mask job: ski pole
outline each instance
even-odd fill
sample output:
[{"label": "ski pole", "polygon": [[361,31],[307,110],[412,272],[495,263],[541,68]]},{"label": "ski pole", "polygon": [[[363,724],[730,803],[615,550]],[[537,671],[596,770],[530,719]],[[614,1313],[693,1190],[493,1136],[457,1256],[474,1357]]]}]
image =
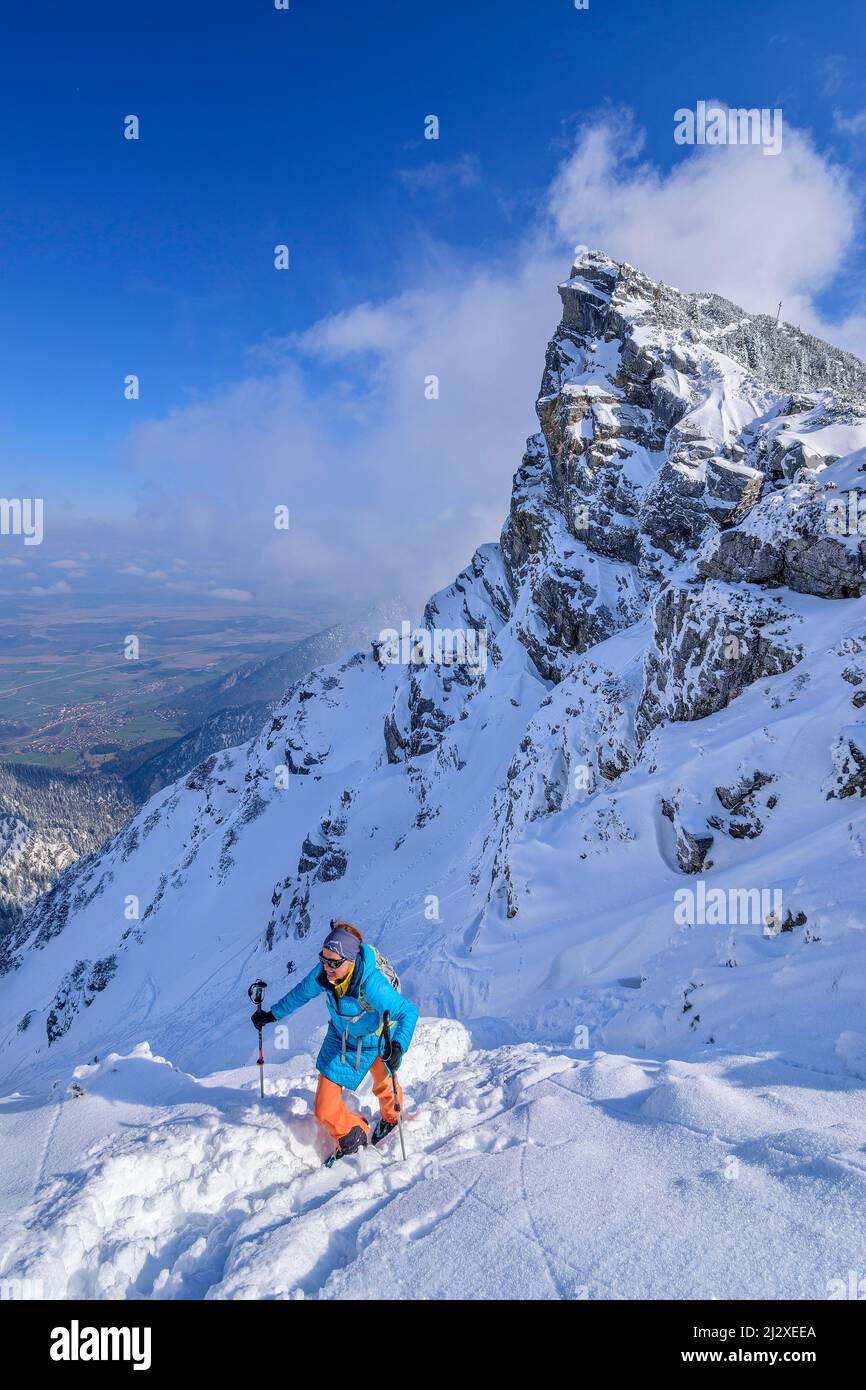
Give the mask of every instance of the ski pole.
[{"label": "ski pole", "polygon": [[[248,995],[251,1001],[255,1003],[257,1011],[261,1010],[264,991],[267,987],[266,982],[257,979],[249,986]],[[258,1031],[258,1040],[259,1048],[257,1062],[257,1066],[261,1069],[259,1073],[260,1079],[260,1095],[264,1099],[264,1075],[263,1071],[264,1065],[262,1030],[259,1026]]]},{"label": "ski pole", "polygon": [[[406,1156],[403,1128],[402,1108],[398,1098],[396,1075],[392,1070],[391,1074],[395,1109],[397,1113],[402,1155],[405,1162]],[[386,1009],[383,1014],[383,1029],[387,1051],[390,1052],[391,1046],[390,1023],[389,1013]]]}]

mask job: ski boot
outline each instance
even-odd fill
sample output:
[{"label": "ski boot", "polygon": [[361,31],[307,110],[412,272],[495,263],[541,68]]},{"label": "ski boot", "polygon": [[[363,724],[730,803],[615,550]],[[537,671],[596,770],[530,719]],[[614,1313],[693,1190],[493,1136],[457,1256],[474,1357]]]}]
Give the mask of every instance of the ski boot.
[{"label": "ski boot", "polygon": [[354,1126],[349,1132],[340,1139],[337,1149],[325,1161],[324,1166],[331,1168],[338,1158],[356,1153],[359,1149],[367,1146],[367,1133],[361,1126]]},{"label": "ski boot", "polygon": [[392,1131],[397,1127],[399,1121],[387,1121],[380,1117],[376,1125],[370,1141],[373,1146],[377,1145]]}]

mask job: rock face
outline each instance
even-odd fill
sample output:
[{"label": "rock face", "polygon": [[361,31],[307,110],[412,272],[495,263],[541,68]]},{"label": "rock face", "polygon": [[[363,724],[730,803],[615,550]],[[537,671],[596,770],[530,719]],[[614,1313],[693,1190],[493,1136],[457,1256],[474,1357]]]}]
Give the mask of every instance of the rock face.
[{"label": "rock face", "polygon": [[[199,1009],[222,1010],[243,942],[268,972],[287,950],[309,969],[317,928],[339,914],[366,924],[431,1011],[504,1017],[528,1001],[578,991],[590,970],[641,978],[648,958],[665,981],[647,1017],[679,1020],[685,955],[664,975],[672,922],[671,883],[729,874],[734,892],[759,899],[778,884],[748,877],[777,862],[787,894],[805,892],[797,856],[783,851],[785,835],[814,853],[827,834],[827,884],[838,876],[839,839],[860,859],[866,839],[849,816],[864,793],[864,726],[849,722],[866,701],[866,530],[857,527],[857,498],[866,478],[866,366],[844,352],[710,294],[682,294],[599,252],[585,251],[559,289],[563,316],[547,348],[537,407],[539,429],[527,442],[499,543],[482,545],[453,583],[431,597],[405,652],[384,639],[296,681],[256,739],[244,747],[216,752],[186,778],[159,792],[101,854],[72,867],[5,940],[1,969],[24,980],[34,1000],[26,1032],[61,1051],[105,1025],[116,1047],[144,1020],[154,1047],[175,1024],[158,1002],[170,969]],[[549,939],[551,920],[584,944],[560,960]],[[634,936],[647,944],[626,960],[622,925]],[[737,963],[734,944],[718,944],[721,967]],[[460,639],[456,653],[436,648],[445,633]]]},{"label": "rock face", "polygon": [[866,796],[866,724],[845,727],[832,749],[834,771],[830,789],[827,794],[828,798],[836,797],[841,798]]},{"label": "rock face", "polygon": [[676,856],[678,866],[683,873],[696,874],[712,867],[712,862],[708,857],[713,841],[713,835],[697,830],[688,830],[678,801],[662,799],[661,806],[662,815],[674,826],[676,841]]},{"label": "rock face", "polygon": [[645,654],[644,687],[637,713],[636,728],[641,741],[661,720],[691,720],[703,718],[725,707],[746,687],[761,678],[790,670],[803,655],[794,638],[799,619],[766,596],[711,582],[697,589],[668,583],[660,591],[651,609],[655,643]]},{"label": "rock face", "polygon": [[735,838],[757,838],[765,828],[759,812],[759,806],[764,814],[771,812],[779,802],[776,792],[764,793],[764,788],[771,786],[777,781],[775,776],[757,770],[741,777],[733,786],[727,787],[716,786],[716,795],[728,816],[714,815],[707,820],[709,825]]},{"label": "rock face", "polygon": [[[813,474],[798,474],[796,481],[779,493],[769,493],[742,526],[709,536],[698,557],[697,570],[700,577],[772,586],[784,586],[801,593],[830,598],[856,598],[866,591],[866,541],[856,532],[850,536],[835,535],[834,494],[839,488],[835,480],[822,481],[823,468]],[[836,468],[830,471],[839,474],[852,469]]]}]

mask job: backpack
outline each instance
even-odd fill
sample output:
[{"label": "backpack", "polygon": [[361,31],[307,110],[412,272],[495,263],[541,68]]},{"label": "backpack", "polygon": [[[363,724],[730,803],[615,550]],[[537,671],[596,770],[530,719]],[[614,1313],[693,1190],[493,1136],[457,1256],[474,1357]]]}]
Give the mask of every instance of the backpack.
[{"label": "backpack", "polygon": [[[381,972],[396,991],[400,991],[400,982],[398,974],[388,959],[372,943],[364,943],[369,945],[374,955],[377,969]],[[359,1003],[364,1011],[375,1011],[374,1006],[368,1003],[364,996],[363,980],[359,989]]]}]

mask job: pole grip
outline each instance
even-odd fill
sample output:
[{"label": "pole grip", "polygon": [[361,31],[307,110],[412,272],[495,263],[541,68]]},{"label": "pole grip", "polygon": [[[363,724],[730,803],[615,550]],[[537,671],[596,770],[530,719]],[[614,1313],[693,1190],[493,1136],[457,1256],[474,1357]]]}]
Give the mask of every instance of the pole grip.
[{"label": "pole grip", "polygon": [[[257,979],[248,986],[248,996],[255,1004],[257,1011],[261,1010],[264,992],[267,987],[267,983],[261,979]],[[259,1068],[260,1086],[260,1096],[264,1098],[264,1075],[263,1071],[264,1063],[262,1030],[260,1026],[258,1033],[259,1050],[256,1064]]]}]

